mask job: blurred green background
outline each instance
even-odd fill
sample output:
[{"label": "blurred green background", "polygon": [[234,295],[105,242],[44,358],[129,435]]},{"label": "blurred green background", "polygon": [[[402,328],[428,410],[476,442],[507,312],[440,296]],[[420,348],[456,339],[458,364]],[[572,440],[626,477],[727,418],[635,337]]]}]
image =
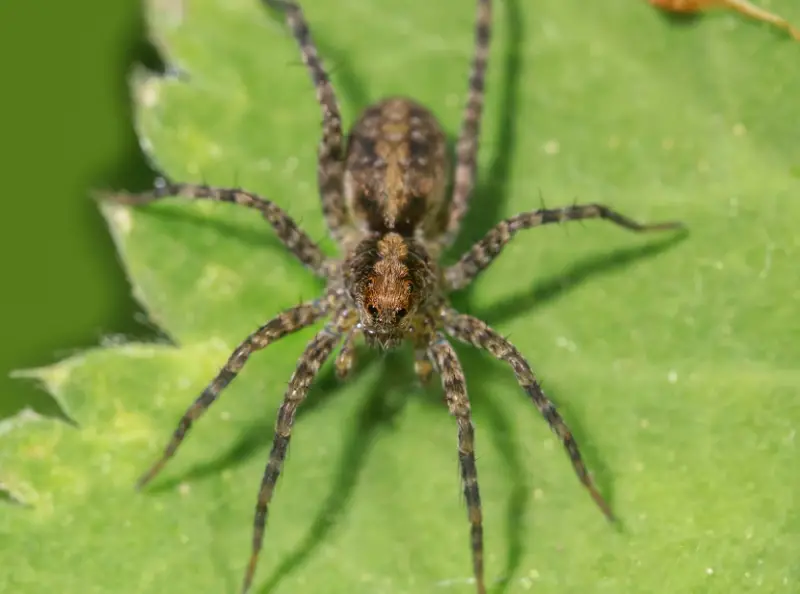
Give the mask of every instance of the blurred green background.
[{"label": "blurred green background", "polygon": [[0,70],[4,78],[0,93],[0,120],[4,209],[0,217],[2,250],[2,345],[0,349],[0,418],[19,409],[26,401],[45,409],[51,398],[30,384],[9,379],[10,370],[52,363],[73,351],[97,344],[104,335],[120,333],[135,337],[150,333],[134,319],[139,308],[132,299],[105,224],[87,193],[93,187],[144,188],[153,177],[140,151],[132,127],[126,76],[136,61],[157,68],[158,59],[145,40],[142,0],[75,0],[66,4],[16,1],[0,3]]}]

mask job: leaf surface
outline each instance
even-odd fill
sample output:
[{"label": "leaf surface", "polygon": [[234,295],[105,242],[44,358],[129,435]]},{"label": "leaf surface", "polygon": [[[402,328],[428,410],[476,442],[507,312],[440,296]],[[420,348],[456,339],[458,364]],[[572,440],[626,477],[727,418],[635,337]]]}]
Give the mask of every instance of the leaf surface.
[{"label": "leaf surface", "polygon": [[[799,45],[734,15],[716,13],[685,27],[665,19],[644,2],[584,3],[498,1],[477,192],[458,247],[465,248],[498,219],[541,204],[601,201],[642,220],[683,219],[692,230],[688,238],[636,237],[602,223],[539,229],[519,237],[469,291],[454,298],[457,306],[489,321],[527,355],[576,435],[596,477],[622,522],[609,527],[577,482],[565,454],[504,366],[461,347],[475,415],[489,582],[508,593],[792,592],[800,587],[797,445],[800,332],[797,324],[800,163],[795,122],[800,121]],[[282,309],[318,293],[322,286],[285,252],[258,215],[223,205],[174,202],[138,209],[104,209],[137,298],[174,344],[111,344],[23,374],[44,384],[75,425],[26,413],[0,424],[0,489],[9,505],[0,506],[0,535],[13,546],[0,549],[0,591],[33,593],[237,592],[249,550],[253,508],[281,395],[311,328],[257,355],[199,424],[152,487],[135,493],[132,483],[160,452],[179,417],[242,338]],[[436,388],[416,388],[407,350],[384,359],[360,352],[357,374],[342,386],[325,369],[296,423],[290,454],[274,499],[255,591],[349,593],[473,592],[467,523],[457,478],[455,428]],[[145,152],[173,179],[247,187],[277,201],[317,239],[326,236],[314,182],[320,113],[296,47],[280,20],[251,0],[149,1],[153,39],[181,76],[161,78],[140,72],[133,77],[137,125]],[[371,100],[393,93],[409,94],[431,106],[451,133],[457,131],[472,45],[472,7],[453,2],[308,2],[303,5],[349,121]],[[786,2],[773,9],[798,21]]]}]

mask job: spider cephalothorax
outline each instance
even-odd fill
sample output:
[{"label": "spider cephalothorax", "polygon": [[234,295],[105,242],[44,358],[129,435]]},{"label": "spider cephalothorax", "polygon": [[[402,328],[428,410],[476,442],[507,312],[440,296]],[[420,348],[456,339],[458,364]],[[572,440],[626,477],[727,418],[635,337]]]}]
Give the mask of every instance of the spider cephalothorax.
[{"label": "spider cephalothorax", "polygon": [[242,590],[249,590],[262,542],[267,511],[288,447],[296,414],[321,366],[341,344],[335,367],[345,377],[353,364],[353,341],[361,335],[373,347],[392,348],[409,338],[415,350],[415,369],[424,381],[432,371],[439,373],[447,405],[458,425],[458,457],[470,525],[474,575],[478,594],[485,594],[482,516],[475,458],[474,431],[463,369],[447,336],[472,345],[509,364],[521,387],[562,442],[578,476],[607,517],[612,513],[592,482],[570,430],[542,390],[526,360],[510,342],[478,318],[456,312],[448,303],[447,294],[466,286],[489,265],[518,231],[544,224],[599,217],[635,231],[677,228],[677,223],[642,225],[598,203],[529,211],[501,221],[453,265],[442,269],[436,261],[456,236],[474,187],[479,128],[490,34],[491,0],[477,0],[476,43],[462,128],[456,146],[452,193],[446,197],[450,171],[444,133],[431,111],[409,99],[395,96],[367,107],[350,130],[346,146],[338,104],[300,8],[292,1],[266,0],[284,12],[315,86],[323,117],[318,166],[318,178],[323,212],[330,232],[341,248],[341,258],[330,260],[277,204],[249,192],[187,183],[161,182],[153,193],[109,195],[112,201],[137,205],[172,196],[228,202],[260,211],[287,248],[310,270],[328,281],[323,296],[290,308],[257,329],[238,346],[218,374],[185,413],[160,459],[139,479],[140,487],[150,481],[177,449],[194,421],[202,415],[244,366],[251,354],[298,330],[327,318],[325,325],[308,344],[290,380],[278,413],[272,447],[257,499],[252,551]]},{"label": "spider cephalothorax", "polygon": [[437,286],[436,272],[423,244],[412,237],[405,237],[394,231],[368,238],[359,243],[345,263],[346,284],[350,289],[350,296],[358,314],[360,326],[368,343],[385,348],[395,347],[412,331],[414,318],[423,313],[435,294]]}]

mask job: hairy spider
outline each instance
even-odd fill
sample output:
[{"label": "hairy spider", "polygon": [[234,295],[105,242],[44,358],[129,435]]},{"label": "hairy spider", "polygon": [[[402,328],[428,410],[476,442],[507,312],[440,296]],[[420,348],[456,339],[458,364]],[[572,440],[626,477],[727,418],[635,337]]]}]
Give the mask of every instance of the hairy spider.
[{"label": "hairy spider", "polygon": [[508,363],[520,385],[563,444],[579,478],[603,513],[612,520],[612,512],[592,482],[571,432],[541,388],[524,356],[506,339],[479,319],[456,312],[448,303],[447,294],[466,287],[487,267],[518,231],[539,225],[599,217],[634,231],[676,229],[681,223],[640,224],[598,203],[529,211],[501,221],[453,265],[442,269],[436,261],[457,234],[475,184],[477,151],[490,39],[491,0],[477,0],[474,54],[462,127],[456,146],[454,179],[449,200],[446,192],[451,171],[445,135],[435,116],[425,107],[405,97],[388,97],[366,108],[345,137],[335,93],[320,59],[300,7],[292,1],[266,0],[267,4],[284,12],[314,85],[322,114],[322,137],[318,149],[318,180],[322,208],[330,233],[341,248],[341,259],[329,259],[276,203],[243,190],[161,181],[151,193],[109,195],[114,202],[139,206],[168,196],[228,202],[258,210],[274,229],[282,242],[308,269],[328,281],[322,297],[289,308],[256,330],[237,347],[221,370],[184,414],[160,459],[138,480],[139,488],[147,484],[174,454],[194,422],[207,410],[242,369],[252,354],[281,338],[321,320],[328,320],[304,350],[278,410],[272,447],[263,476],[255,510],[252,550],[241,591],[250,589],[262,543],[268,508],[288,447],[297,410],[319,370],[339,344],[335,368],[342,378],[352,369],[354,342],[360,336],[371,346],[389,350],[409,339],[415,350],[415,371],[424,382],[435,370],[440,376],[447,405],[458,426],[458,455],[471,532],[473,568],[478,593],[485,594],[482,517],[474,449],[474,431],[463,370],[447,336],[471,344]]}]

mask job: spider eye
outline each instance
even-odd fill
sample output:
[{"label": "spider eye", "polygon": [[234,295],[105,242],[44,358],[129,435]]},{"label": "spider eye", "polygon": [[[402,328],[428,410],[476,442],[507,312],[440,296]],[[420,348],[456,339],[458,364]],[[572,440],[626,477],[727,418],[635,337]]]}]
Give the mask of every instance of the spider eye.
[{"label": "spider eye", "polygon": [[407,284],[407,291],[410,295],[414,290],[415,288],[413,283],[409,281]]},{"label": "spider eye", "polygon": [[378,312],[377,308],[373,305],[368,305],[367,309],[369,313],[372,317],[377,317],[378,313]]},{"label": "spider eye", "polygon": [[404,308],[400,308],[396,310],[396,316],[398,320],[404,318],[407,314],[407,310]]}]

